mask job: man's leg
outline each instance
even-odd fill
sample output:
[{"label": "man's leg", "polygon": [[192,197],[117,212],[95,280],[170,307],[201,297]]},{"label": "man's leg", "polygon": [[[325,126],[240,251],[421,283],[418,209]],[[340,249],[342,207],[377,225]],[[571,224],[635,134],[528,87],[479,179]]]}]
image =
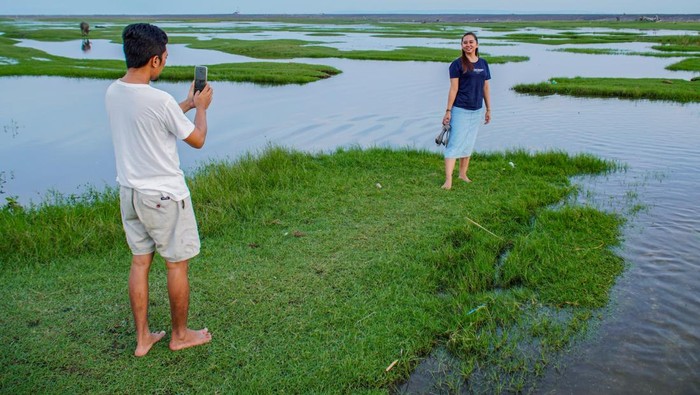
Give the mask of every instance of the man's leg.
[{"label": "man's leg", "polygon": [[187,328],[187,324],[189,305],[189,295],[190,291],[188,277],[188,261],[183,261],[179,262],[166,262],[168,275],[167,273],[168,291],[171,311],[172,329],[172,335],[169,347],[173,350],[178,350],[203,344],[208,343],[212,337],[207,328],[199,330],[192,330]]},{"label": "man's leg", "polygon": [[150,267],[153,257],[153,253],[143,255],[133,255],[129,279],[129,294],[134,321],[136,329],[137,339],[137,346],[134,355],[138,357],[146,355],[154,344],[164,336],[165,332],[159,332],[151,333],[149,328],[148,321],[149,286],[148,282]]}]

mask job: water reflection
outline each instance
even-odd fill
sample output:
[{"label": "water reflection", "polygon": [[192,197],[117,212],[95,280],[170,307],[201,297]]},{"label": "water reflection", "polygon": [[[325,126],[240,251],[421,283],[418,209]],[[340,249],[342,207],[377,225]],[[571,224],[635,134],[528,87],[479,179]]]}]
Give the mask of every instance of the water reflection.
[{"label": "water reflection", "polygon": [[82,40],[81,45],[81,50],[84,52],[88,52],[92,49],[91,45],[92,45],[89,39],[86,38]]}]

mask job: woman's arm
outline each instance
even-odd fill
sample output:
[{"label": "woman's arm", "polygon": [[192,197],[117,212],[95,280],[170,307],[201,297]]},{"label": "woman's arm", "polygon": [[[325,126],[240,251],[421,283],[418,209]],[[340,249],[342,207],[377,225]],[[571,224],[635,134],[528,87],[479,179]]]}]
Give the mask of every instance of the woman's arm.
[{"label": "woman's arm", "polygon": [[491,112],[490,89],[489,80],[484,81],[484,100],[486,108],[485,115],[485,124],[489,123],[491,119]]},{"label": "woman's arm", "polygon": [[450,81],[450,89],[449,89],[447,105],[445,114],[443,120],[443,125],[449,124],[451,117],[451,111],[458,92],[459,84],[459,78],[451,78]]}]

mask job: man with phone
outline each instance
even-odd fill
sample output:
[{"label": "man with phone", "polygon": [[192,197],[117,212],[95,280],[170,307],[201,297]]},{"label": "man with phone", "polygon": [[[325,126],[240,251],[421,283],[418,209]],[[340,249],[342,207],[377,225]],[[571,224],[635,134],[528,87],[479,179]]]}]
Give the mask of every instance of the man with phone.
[{"label": "man with phone", "polygon": [[[167,284],[171,315],[172,334],[169,345],[173,351],[208,343],[213,336],[207,329],[193,330],[187,327],[189,299],[188,261],[199,253],[200,242],[189,190],[180,166],[176,142],[179,138],[198,150],[204,145],[207,134],[206,112],[212,100],[213,90],[208,84],[195,94],[193,81],[185,100],[179,103],[169,94],[151,86],[149,82],[157,80],[164,68],[168,54],[166,46],[168,39],[166,33],[156,26],[144,22],[126,26],[122,34],[127,71],[123,77],[113,82],[107,90],[105,98],[115,152],[117,181],[120,186],[120,209],[127,242],[133,254],[129,279],[129,295],[137,336],[136,356],[145,356],[154,344],[164,337],[165,331],[150,332],[148,320],[149,289],[148,277],[155,250],[166,260]],[[186,117],[185,112],[196,109],[194,123]]]}]

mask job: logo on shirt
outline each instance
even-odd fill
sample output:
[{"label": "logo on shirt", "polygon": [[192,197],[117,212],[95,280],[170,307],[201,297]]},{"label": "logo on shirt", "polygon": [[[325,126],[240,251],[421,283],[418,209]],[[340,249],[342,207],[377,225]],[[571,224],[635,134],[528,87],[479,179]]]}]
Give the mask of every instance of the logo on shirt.
[{"label": "logo on shirt", "polygon": [[476,68],[472,71],[476,73],[480,73],[484,72],[484,69],[483,68]]}]

